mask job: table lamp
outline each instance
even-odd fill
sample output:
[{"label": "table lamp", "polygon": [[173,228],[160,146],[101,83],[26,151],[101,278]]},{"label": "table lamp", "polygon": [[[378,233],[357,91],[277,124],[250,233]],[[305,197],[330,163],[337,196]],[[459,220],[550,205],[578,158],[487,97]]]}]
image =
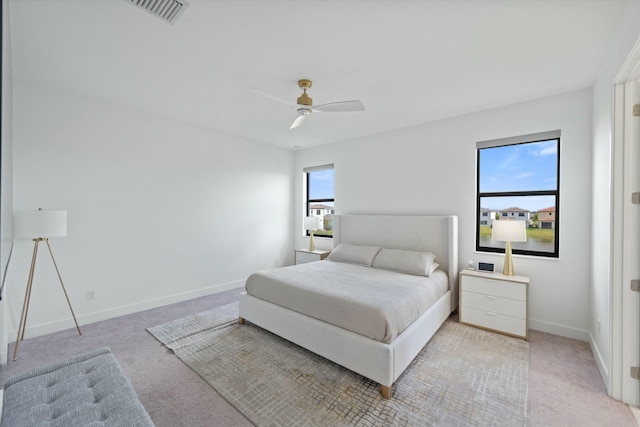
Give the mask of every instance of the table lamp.
[{"label": "table lamp", "polygon": [[315,249],[313,237],[313,231],[321,228],[321,217],[317,216],[312,216],[310,217],[305,217],[304,222],[304,229],[310,232],[310,236],[309,247],[309,251],[314,251]]},{"label": "table lamp", "polygon": [[511,242],[526,242],[526,234],[525,221],[517,220],[494,220],[492,226],[492,240],[506,242],[505,251],[505,255],[503,271],[503,275],[514,276],[514,271],[512,257]]},{"label": "table lamp", "polygon": [[45,210],[39,209],[28,211],[18,211],[14,212],[13,230],[13,236],[17,238],[31,238],[34,242],[34,246],[32,259],[21,317],[14,349],[13,361],[17,360],[17,354],[19,342],[24,339],[25,328],[27,320],[38,248],[40,242],[46,243],[68,304],[79,335],[82,335],[59,271],[49,243],[49,237],[55,237],[66,236],[67,232],[67,212],[59,210]]}]

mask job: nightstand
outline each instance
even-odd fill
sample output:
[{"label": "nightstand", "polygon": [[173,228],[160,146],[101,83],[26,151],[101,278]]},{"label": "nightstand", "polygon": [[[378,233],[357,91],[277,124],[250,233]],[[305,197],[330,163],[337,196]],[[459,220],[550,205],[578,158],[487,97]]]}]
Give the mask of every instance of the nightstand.
[{"label": "nightstand", "polygon": [[466,324],[528,340],[528,292],[529,278],[525,276],[507,276],[499,273],[484,272],[464,269],[459,276],[459,322]]},{"label": "nightstand", "polygon": [[310,251],[307,249],[295,249],[295,264],[301,264],[315,261],[319,261],[325,259],[329,255],[330,251],[324,250],[318,250]]}]

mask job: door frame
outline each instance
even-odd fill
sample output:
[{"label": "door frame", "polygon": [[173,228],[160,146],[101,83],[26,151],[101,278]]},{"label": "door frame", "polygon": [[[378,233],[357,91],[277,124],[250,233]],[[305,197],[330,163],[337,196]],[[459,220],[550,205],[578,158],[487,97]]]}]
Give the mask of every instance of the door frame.
[{"label": "door frame", "polygon": [[[616,78],[612,90],[613,103],[612,144],[612,184],[611,203],[612,209],[611,242],[610,313],[611,337],[610,346],[611,362],[608,389],[612,397],[634,406],[640,406],[640,382],[630,377],[630,366],[640,364],[640,294],[630,291],[630,280],[640,278],[640,206],[630,204],[631,192],[640,191],[640,183],[638,179],[640,168],[640,147],[634,147],[631,140],[629,125],[630,105],[631,106],[629,85],[640,79],[640,38],[627,58]],[[640,94],[640,83],[636,83],[638,92]],[[613,166],[622,165],[622,170]]]}]

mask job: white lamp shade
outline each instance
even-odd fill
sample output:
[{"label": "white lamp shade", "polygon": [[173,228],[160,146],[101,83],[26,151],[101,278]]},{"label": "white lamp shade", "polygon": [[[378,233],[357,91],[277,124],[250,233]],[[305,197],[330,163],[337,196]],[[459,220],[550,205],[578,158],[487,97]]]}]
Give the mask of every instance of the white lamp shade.
[{"label": "white lamp shade", "polygon": [[27,211],[15,211],[13,221],[13,233],[14,237],[23,238],[46,238],[51,237],[66,236],[67,232],[67,211],[57,210],[31,210]]},{"label": "white lamp shade", "polygon": [[525,221],[519,220],[497,220],[493,221],[492,230],[492,240],[499,241],[522,242],[526,242],[526,236]]},{"label": "white lamp shade", "polygon": [[316,230],[321,229],[322,222],[321,221],[321,217],[317,216],[313,216],[311,217],[305,217],[304,220],[304,229],[307,230]]}]

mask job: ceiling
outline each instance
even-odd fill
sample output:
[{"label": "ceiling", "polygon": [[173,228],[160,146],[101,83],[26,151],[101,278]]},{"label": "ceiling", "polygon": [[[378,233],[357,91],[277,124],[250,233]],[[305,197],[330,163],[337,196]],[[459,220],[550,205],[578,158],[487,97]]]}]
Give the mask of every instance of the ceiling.
[{"label": "ceiling", "polygon": [[[235,135],[291,149],[299,149],[346,140],[592,86],[629,0],[412,0],[193,0],[174,24],[170,24],[122,0],[9,0],[9,8],[14,80],[98,98]],[[301,128],[288,130],[296,115],[294,109],[252,91],[252,86],[294,103],[301,92],[296,82],[303,77],[314,81],[309,93],[315,104],[359,98],[367,111],[342,113],[314,113]]]}]

